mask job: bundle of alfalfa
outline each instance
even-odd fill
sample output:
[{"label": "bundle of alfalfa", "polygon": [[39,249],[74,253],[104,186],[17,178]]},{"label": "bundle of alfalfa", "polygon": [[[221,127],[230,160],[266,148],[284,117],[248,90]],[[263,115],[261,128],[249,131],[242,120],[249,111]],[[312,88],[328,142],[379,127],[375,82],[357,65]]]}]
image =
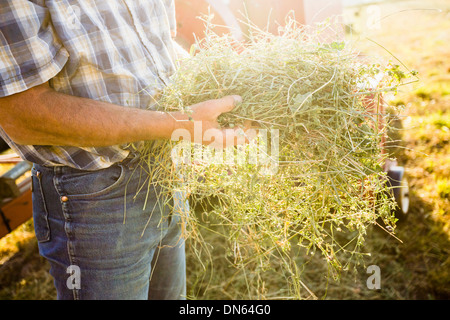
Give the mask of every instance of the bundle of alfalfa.
[{"label": "bundle of alfalfa", "polygon": [[[377,94],[394,86],[389,76],[378,82],[377,87],[369,88],[368,81],[381,71],[379,66],[363,64],[356,54],[344,42],[322,43],[307,35],[303,27],[292,21],[277,35],[254,29],[246,42],[237,50],[233,39],[228,35],[219,36],[210,31],[193,48],[188,59],[184,60],[159,100],[156,108],[166,111],[181,111],[196,103],[229,95],[241,95],[242,103],[230,112],[219,116],[219,123],[225,127],[241,126],[245,121],[252,121],[256,128],[256,138],[246,144],[218,150],[196,144],[174,141],[149,141],[141,151],[143,162],[142,167],[149,175],[149,181],[160,184],[164,194],[170,195],[175,189],[187,193],[192,209],[206,203],[204,213],[215,224],[206,226],[194,212],[185,215],[186,236],[192,241],[200,240],[191,246],[203,254],[207,246],[201,246],[201,228],[213,229],[228,245],[231,264],[246,275],[250,297],[256,297],[265,272],[274,267],[286,281],[284,296],[299,297],[307,287],[301,278],[302,265],[298,265],[298,257],[320,252],[332,275],[337,277],[342,270],[346,270],[365,253],[361,251],[367,227],[382,221],[389,227],[394,227],[395,219],[392,213],[394,202],[387,191],[382,166],[386,153],[382,153],[382,139],[386,125],[380,126],[381,117],[377,105]],[[373,95],[375,104],[371,110],[367,104],[368,95]]]}]

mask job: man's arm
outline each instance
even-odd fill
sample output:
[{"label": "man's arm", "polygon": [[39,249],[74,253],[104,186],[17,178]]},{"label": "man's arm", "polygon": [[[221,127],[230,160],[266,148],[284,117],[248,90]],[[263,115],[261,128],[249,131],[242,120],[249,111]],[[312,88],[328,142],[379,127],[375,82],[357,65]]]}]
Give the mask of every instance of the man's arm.
[{"label": "man's arm", "polygon": [[[194,137],[194,123],[188,120],[189,116],[177,112],[169,113],[124,107],[91,99],[72,96],[57,92],[51,88],[46,83],[23,92],[6,97],[0,99],[0,125],[15,143],[26,145],[59,145],[85,147],[95,147],[108,146],[144,140],[165,139],[170,139],[173,131],[180,128],[188,130]],[[192,106],[192,119],[196,121],[202,121],[202,132],[211,129],[216,130],[224,136],[234,134],[234,130],[228,129],[220,129],[217,122],[217,118],[221,113],[231,111],[240,97],[234,96],[228,96],[221,99],[211,100]]]}]

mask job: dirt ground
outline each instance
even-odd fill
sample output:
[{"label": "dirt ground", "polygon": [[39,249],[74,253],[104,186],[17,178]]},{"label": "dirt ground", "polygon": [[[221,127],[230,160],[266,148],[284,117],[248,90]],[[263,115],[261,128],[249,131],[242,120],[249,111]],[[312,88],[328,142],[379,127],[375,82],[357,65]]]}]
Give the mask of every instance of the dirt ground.
[{"label": "dirt ground", "polygon": [[[408,217],[398,224],[395,238],[377,228],[373,228],[368,235],[365,248],[371,254],[365,263],[354,272],[343,274],[338,282],[327,278],[327,270],[317,262],[313,261],[303,275],[303,281],[318,299],[379,299],[383,300],[426,299],[450,299],[450,41],[450,2],[446,0],[435,1],[389,1],[368,6],[347,8],[343,17],[348,26],[348,37],[362,52],[399,63],[405,68],[418,70],[419,81],[400,88],[397,95],[388,97],[390,105],[402,111],[397,116],[397,130],[392,131],[393,139],[401,139],[401,147],[394,150],[399,163],[406,168],[409,182],[411,202]],[[48,264],[38,254],[31,220],[0,241],[0,300],[17,299],[55,299],[55,291],[48,270]],[[208,287],[202,290],[192,289],[197,285],[199,265],[194,257],[188,255],[189,274],[188,285],[190,296],[197,299],[240,299],[242,288],[227,271],[208,280]],[[369,289],[366,284],[368,265],[376,265],[381,269],[381,289]],[[220,264],[223,258],[216,255],[215,263]],[[305,293],[305,298],[310,298],[311,294]],[[209,238],[212,244],[217,240]]]}]

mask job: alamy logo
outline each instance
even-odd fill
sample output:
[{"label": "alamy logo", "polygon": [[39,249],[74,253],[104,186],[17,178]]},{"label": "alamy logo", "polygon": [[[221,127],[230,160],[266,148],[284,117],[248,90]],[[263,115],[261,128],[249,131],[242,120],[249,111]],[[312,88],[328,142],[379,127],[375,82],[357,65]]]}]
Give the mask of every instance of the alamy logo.
[{"label": "alamy logo", "polygon": [[367,288],[372,290],[381,288],[381,278],[380,267],[376,265],[370,265],[367,269],[367,273],[372,275],[368,277],[368,278],[366,282]]},{"label": "alamy logo", "polygon": [[[267,175],[275,175],[278,169],[279,151],[279,129],[263,130],[259,130],[249,129],[239,135],[236,140],[234,136],[224,137],[221,131],[212,129],[204,131],[201,130],[202,122],[195,122],[194,127],[194,139],[192,139],[191,134],[188,130],[182,129],[178,129],[174,131],[171,137],[172,141],[181,141],[171,150],[171,156],[173,163],[177,166],[181,164],[185,164],[202,163],[236,165],[253,164],[262,166],[261,173]],[[212,142],[207,149],[200,147],[202,141]],[[196,147],[191,148],[191,140],[197,143]],[[246,145],[245,141],[252,142]]]},{"label": "alamy logo", "polygon": [[80,21],[81,15],[81,10],[79,6],[73,5],[74,6],[70,6],[67,10],[68,10],[67,14],[68,18],[67,23],[68,28],[72,29],[73,30],[77,30],[81,29],[81,25]]},{"label": "alamy logo", "polygon": [[81,287],[81,272],[79,267],[75,265],[71,265],[66,269],[66,273],[70,274],[66,282],[67,288],[71,290],[76,289],[80,289]]},{"label": "alamy logo", "polygon": [[366,8],[367,16],[366,25],[369,30],[380,30],[381,28],[381,10],[379,6],[377,5],[371,5]]}]

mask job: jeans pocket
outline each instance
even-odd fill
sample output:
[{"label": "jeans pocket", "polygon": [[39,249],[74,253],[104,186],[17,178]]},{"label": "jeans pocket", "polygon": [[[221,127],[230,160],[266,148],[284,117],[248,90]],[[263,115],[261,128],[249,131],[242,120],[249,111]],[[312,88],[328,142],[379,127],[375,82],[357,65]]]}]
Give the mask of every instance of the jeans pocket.
[{"label": "jeans pocket", "polygon": [[42,187],[42,173],[33,167],[31,171],[32,177],[32,201],[33,219],[36,237],[38,242],[45,242],[50,241],[50,230],[48,218],[48,212]]},{"label": "jeans pocket", "polygon": [[106,195],[110,195],[120,186],[126,175],[125,168],[121,165],[114,165],[108,168],[95,171],[82,171],[72,172],[64,175],[63,182],[64,186],[63,188],[66,194],[72,199],[90,199]]}]

